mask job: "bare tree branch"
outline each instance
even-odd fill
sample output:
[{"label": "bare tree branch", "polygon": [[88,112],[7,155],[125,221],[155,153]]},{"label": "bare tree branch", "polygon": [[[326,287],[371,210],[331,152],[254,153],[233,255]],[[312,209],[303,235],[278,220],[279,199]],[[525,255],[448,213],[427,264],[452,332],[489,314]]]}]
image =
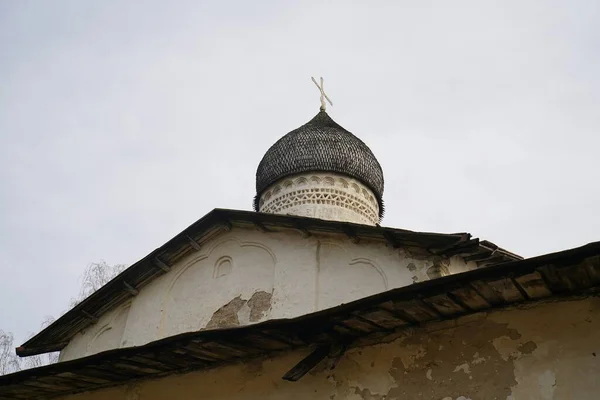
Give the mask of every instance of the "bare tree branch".
[{"label": "bare tree branch", "polygon": [[[59,353],[57,352],[36,355],[21,359],[15,354],[14,337],[12,333],[0,330],[0,375],[4,375],[26,369],[39,367],[58,362]],[[71,299],[70,304],[70,309],[93,293],[125,269],[127,265],[121,264],[110,266],[103,260],[97,263],[92,263],[88,265],[84,271],[81,281],[81,286],[77,297]],[[51,316],[46,316],[39,329],[44,329],[56,320]]]},{"label": "bare tree branch", "polygon": [[12,333],[0,330],[0,375],[6,374],[19,371],[21,369],[20,360],[16,355],[14,351],[14,338]]},{"label": "bare tree branch", "polygon": [[99,263],[92,263],[87,266],[83,273],[81,285],[79,293],[76,298],[72,298],[70,302],[70,307],[72,308],[96,291],[105,284],[112,279],[127,267],[123,264],[109,265],[102,259]]}]

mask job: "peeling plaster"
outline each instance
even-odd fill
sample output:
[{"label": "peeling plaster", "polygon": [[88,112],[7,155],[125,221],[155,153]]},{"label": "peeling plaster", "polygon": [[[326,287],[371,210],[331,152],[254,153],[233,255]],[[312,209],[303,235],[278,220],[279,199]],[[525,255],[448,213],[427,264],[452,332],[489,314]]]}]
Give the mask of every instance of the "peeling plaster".
[{"label": "peeling plaster", "polygon": [[233,327],[242,325],[246,325],[251,322],[258,322],[266,315],[271,307],[271,302],[272,294],[262,291],[260,291],[253,294],[251,298],[247,301],[238,296],[214,312],[205,329],[212,329]]},{"label": "peeling plaster", "polygon": [[[243,325],[268,319],[292,318],[345,303],[374,294],[428,280],[427,270],[434,265],[434,261],[444,262],[450,274],[472,269],[472,263],[455,256],[447,260],[432,256],[426,249],[412,248],[392,248],[386,241],[364,238],[357,244],[343,234],[314,232],[310,237],[301,237],[296,230],[282,228],[266,234],[253,228],[237,226],[232,231],[220,233],[203,242],[200,250],[185,255],[171,266],[171,271],[149,282],[130,301],[130,310],[117,325],[111,322],[119,312],[119,308],[104,312],[96,326],[74,336],[61,353],[61,361],[71,360],[109,349],[138,346],[178,334],[208,328]],[[103,335],[96,337],[97,329],[107,324],[111,325]],[[256,292],[264,292],[263,297],[250,298]],[[268,308],[252,302],[271,304]]]},{"label": "peeling plaster", "polygon": [[[512,332],[506,325],[484,320],[472,320],[464,324],[441,330],[436,330],[423,334],[417,330],[406,337],[397,340],[402,348],[420,349],[411,357],[401,356],[394,360],[390,373],[394,379],[397,386],[388,392],[388,398],[399,398],[442,399],[449,396],[453,399],[464,396],[465,392],[478,393],[480,399],[506,398],[510,393],[510,387],[516,383],[512,363],[504,360],[492,343],[494,338],[500,336],[518,336],[517,332]],[[474,366],[465,360],[479,359],[486,356],[486,361]],[[423,371],[431,370],[432,381],[424,380]]]},{"label": "peeling plaster", "polygon": [[246,301],[241,299],[241,296],[238,296],[225,305],[218,309],[212,316],[210,320],[206,326],[206,329],[213,329],[231,327],[239,326],[240,322],[238,317],[238,313],[242,307],[246,304]]},{"label": "peeling plaster", "polygon": [[468,363],[464,363],[456,367],[453,371],[454,372],[456,372],[463,371],[465,374],[470,375],[470,368]]},{"label": "peeling plaster", "polygon": [[[595,356],[600,350],[598,336],[600,329],[600,298],[591,297],[569,301],[540,303],[534,306],[518,307],[461,318],[453,321],[435,322],[422,327],[399,332],[389,342],[349,349],[332,371],[324,361],[298,382],[288,382],[281,379],[283,374],[309,353],[309,349],[298,350],[268,358],[138,383],[137,397],[132,397],[132,390],[122,387],[68,397],[64,400],[157,400],[167,398],[186,400],[201,398],[236,400],[248,399],[287,400],[321,399],[338,400],[486,400],[562,399],[595,400],[600,389],[600,357]],[[240,297],[229,308],[244,301]],[[248,301],[243,304],[252,309]]]},{"label": "peeling plaster", "polygon": [[251,298],[248,300],[247,305],[250,309],[249,320],[251,322],[257,322],[263,319],[267,314],[271,307],[272,293],[268,293],[263,291],[260,291],[253,294]]}]

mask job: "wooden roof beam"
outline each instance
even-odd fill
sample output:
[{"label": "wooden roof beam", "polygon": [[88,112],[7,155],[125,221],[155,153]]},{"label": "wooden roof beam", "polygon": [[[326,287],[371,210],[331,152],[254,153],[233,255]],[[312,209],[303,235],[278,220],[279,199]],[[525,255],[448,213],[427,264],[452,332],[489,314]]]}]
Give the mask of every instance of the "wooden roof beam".
[{"label": "wooden roof beam", "polygon": [[84,310],[81,310],[81,314],[83,315],[93,323],[97,323],[99,320],[99,318],[89,313]]},{"label": "wooden roof beam", "polygon": [[297,381],[305,375],[324,359],[329,355],[331,349],[331,345],[324,345],[318,347],[310,354],[302,360],[295,366],[284,375],[282,379],[294,382]]},{"label": "wooden roof beam", "polygon": [[201,250],[201,247],[199,243],[191,237],[188,235],[184,236],[186,237],[191,247],[195,249],[197,251]]},{"label": "wooden roof beam", "polygon": [[133,296],[137,296],[135,295],[139,294],[139,290],[134,287],[125,281],[123,281],[123,285],[124,285],[126,291],[130,293]]},{"label": "wooden roof beam", "polygon": [[305,228],[302,224],[298,223],[296,223],[295,226],[296,229],[301,232],[303,237],[306,238],[310,237],[312,235],[309,230]]},{"label": "wooden roof beam", "polygon": [[156,266],[165,272],[169,272],[171,269],[171,268],[157,257],[153,259],[155,266]]},{"label": "wooden roof beam", "polygon": [[267,228],[263,223],[257,220],[253,220],[252,222],[256,228],[262,232],[268,233],[266,232],[272,232],[272,230]]}]

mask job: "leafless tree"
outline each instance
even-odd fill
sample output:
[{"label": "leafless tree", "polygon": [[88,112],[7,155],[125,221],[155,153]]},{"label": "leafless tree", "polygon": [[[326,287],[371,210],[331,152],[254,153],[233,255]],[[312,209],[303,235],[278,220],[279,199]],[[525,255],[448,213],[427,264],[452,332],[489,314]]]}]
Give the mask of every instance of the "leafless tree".
[{"label": "leafless tree", "polygon": [[[58,352],[37,355],[24,358],[19,358],[15,352],[14,337],[12,333],[4,331],[0,329],[0,375],[12,373],[24,369],[34,368],[58,362]],[[127,267],[123,264],[109,265],[103,260],[97,263],[92,263],[87,266],[82,276],[80,289],[77,297],[72,298],[69,305],[72,308],[97,290],[121,272]],[[55,321],[55,317],[47,316],[41,325],[40,330],[43,329]]]},{"label": "leafless tree", "polygon": [[80,288],[80,290],[76,298],[72,298],[70,302],[70,308],[72,308],[96,291],[105,284],[116,276],[127,267],[123,264],[109,265],[103,260],[99,261],[101,262],[89,264],[84,271]]},{"label": "leafless tree", "polygon": [[[52,353],[47,353],[30,356],[19,360],[21,363],[21,369],[27,369],[34,368],[58,362],[59,352],[50,352]],[[40,327],[40,331],[45,328],[55,321],[55,318],[51,316],[46,316]]]},{"label": "leafless tree", "polygon": [[0,375],[2,375],[18,371],[21,369],[20,364],[20,360],[16,355],[14,349],[14,339],[13,334],[9,332],[7,333],[0,329]]}]

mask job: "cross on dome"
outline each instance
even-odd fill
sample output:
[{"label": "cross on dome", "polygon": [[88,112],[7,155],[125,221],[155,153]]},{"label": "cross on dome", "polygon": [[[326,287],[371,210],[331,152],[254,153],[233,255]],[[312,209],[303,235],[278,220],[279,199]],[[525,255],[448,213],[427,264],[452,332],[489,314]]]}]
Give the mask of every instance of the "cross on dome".
[{"label": "cross on dome", "polygon": [[333,106],[332,102],[326,94],[325,95],[324,88],[324,80],[321,76],[320,81],[320,86],[319,84],[314,77],[310,77],[319,90],[321,94],[320,100],[321,104],[320,110],[325,112],[326,108],[326,104],[325,100],[327,100],[331,106]]}]

